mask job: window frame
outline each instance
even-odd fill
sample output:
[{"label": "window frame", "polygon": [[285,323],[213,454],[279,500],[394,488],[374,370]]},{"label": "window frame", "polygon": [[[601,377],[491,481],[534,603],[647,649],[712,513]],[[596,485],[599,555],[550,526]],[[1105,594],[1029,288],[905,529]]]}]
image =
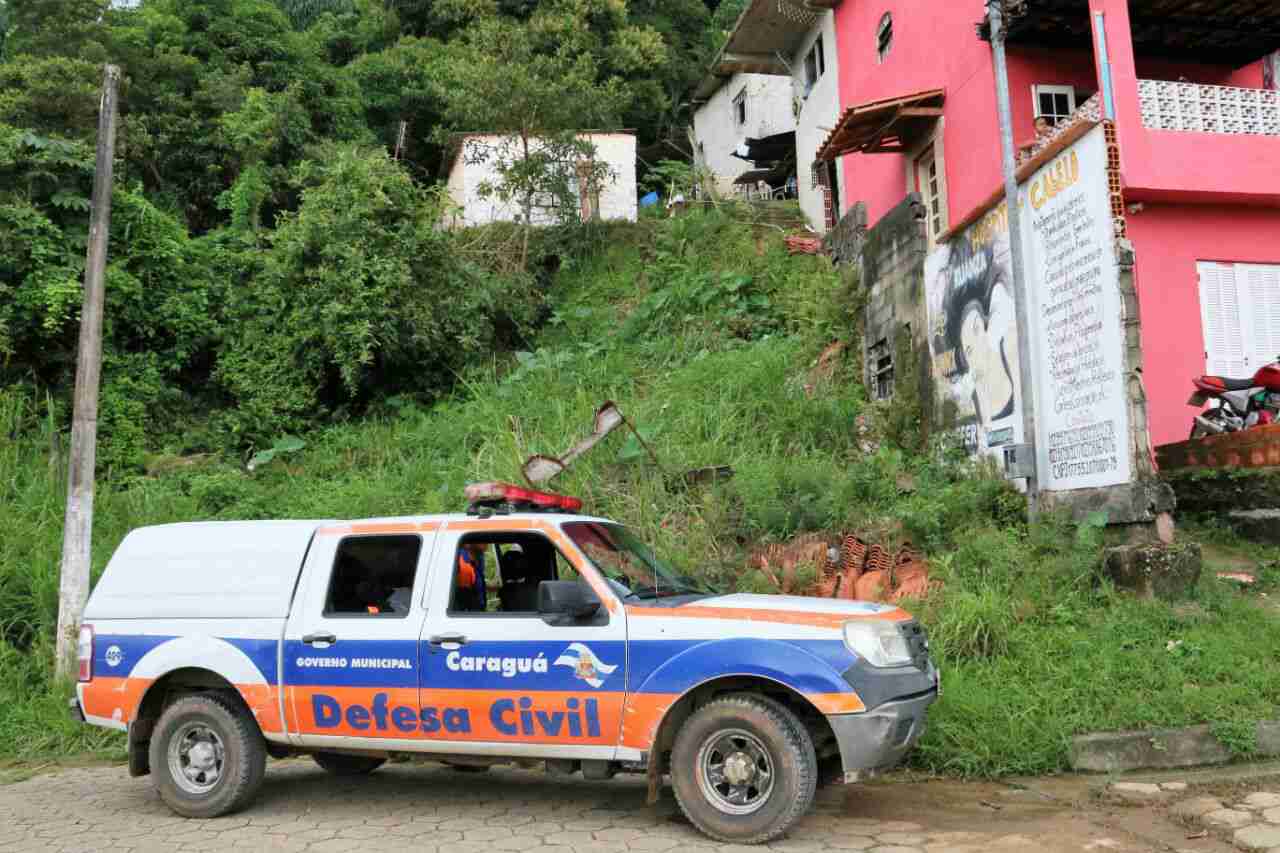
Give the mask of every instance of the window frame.
[{"label": "window frame", "polygon": [[[1236,378],[1253,375],[1258,368],[1273,361],[1280,353],[1274,351],[1280,344],[1273,336],[1280,338],[1274,331],[1273,318],[1280,317],[1280,291],[1272,288],[1268,279],[1280,282],[1280,264],[1233,261],[1197,260],[1196,266],[1206,373]],[[1217,280],[1218,293],[1216,298],[1212,297],[1213,279]],[[1254,275],[1263,280],[1259,287]]]},{"label": "window frame", "polygon": [[[921,196],[921,200],[925,207],[927,235],[931,245],[936,243],[947,227],[947,214],[943,184],[941,159],[936,144],[930,141],[913,160],[913,167],[916,190]],[[932,166],[933,174],[929,175],[924,170]]]},{"label": "window frame", "polygon": [[[1063,84],[1046,84],[1038,83],[1032,85],[1033,120],[1042,116],[1050,119],[1051,125],[1056,126],[1062,121],[1069,119],[1078,108],[1075,86]],[[1064,95],[1068,98],[1068,112],[1062,116],[1058,116],[1056,112],[1052,113],[1042,113],[1040,99],[1042,94],[1051,96]]]},{"label": "window frame", "polygon": [[[413,611],[417,596],[419,576],[422,571],[423,543],[425,538],[419,533],[364,533],[344,536],[336,543],[329,569],[329,575],[321,608],[320,618],[325,620],[334,619],[406,619]],[[329,610],[332,600],[338,559],[344,545],[351,540],[384,539],[411,539],[417,539],[417,549],[414,565],[409,609],[403,613],[387,612],[378,613],[334,611]]]},{"label": "window frame", "polygon": [[892,52],[894,38],[893,15],[891,11],[886,11],[881,18],[876,30],[876,41],[877,63],[882,65]]},{"label": "window frame", "polygon": [[[520,544],[517,538],[509,542],[496,542],[491,539],[503,533],[477,533],[473,532],[464,534],[458,538],[450,558],[450,568],[448,572],[448,592],[444,614],[449,619],[490,618],[506,618],[543,619],[539,611],[475,611],[457,610],[453,608],[455,584],[458,569],[457,562],[458,551],[470,540],[479,539],[488,547],[504,544]],[[541,531],[519,531],[518,535],[523,538],[538,537],[551,547],[556,574],[555,580],[569,580],[560,576],[560,561],[572,568],[577,575],[579,582],[586,584],[586,580],[555,542]],[[498,569],[499,581],[501,581],[501,568],[499,564]],[[602,603],[601,610],[607,614],[607,609]],[[486,586],[486,605],[488,589]],[[501,584],[494,589],[501,589]]]},{"label": "window frame", "polygon": [[889,400],[893,398],[895,390],[895,366],[893,362],[894,350],[887,336],[868,346],[867,357],[867,366],[870,373],[870,379],[871,391],[877,401]]},{"label": "window frame", "polygon": [[745,127],[747,120],[747,89],[744,85],[734,98],[732,103],[734,112],[735,126],[740,127]]},{"label": "window frame", "polygon": [[927,245],[931,249],[937,245],[938,239],[949,231],[951,227],[949,203],[949,189],[947,180],[945,140],[945,118],[939,118],[933,125],[906,154],[905,161],[904,179],[907,193],[920,193],[922,203],[927,203],[926,194],[922,191],[918,166],[921,160],[929,156],[931,151],[937,167],[937,181],[940,222],[940,229],[937,234],[932,233],[932,224],[927,221],[925,225]]},{"label": "window frame", "polygon": [[825,73],[825,62],[823,44],[823,35],[819,33],[806,52],[803,60],[804,78],[804,96],[806,99],[822,78]]}]

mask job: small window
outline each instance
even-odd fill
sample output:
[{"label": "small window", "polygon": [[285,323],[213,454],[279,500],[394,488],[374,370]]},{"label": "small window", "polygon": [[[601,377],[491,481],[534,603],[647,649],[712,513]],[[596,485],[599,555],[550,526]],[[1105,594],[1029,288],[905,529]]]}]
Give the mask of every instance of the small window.
[{"label": "small window", "polygon": [[882,400],[892,398],[894,390],[894,368],[892,358],[892,352],[887,338],[882,338],[869,348],[868,360],[872,373],[872,389],[876,399]]},{"label": "small window", "polygon": [[1074,89],[1070,86],[1048,85],[1034,85],[1033,90],[1035,106],[1035,118],[1045,117],[1051,125],[1055,125],[1071,116],[1076,108],[1076,98]]},{"label": "small window", "polygon": [[891,51],[893,40],[893,21],[891,13],[886,12],[882,18],[877,29],[877,53],[879,62],[883,63]]},{"label": "small window", "polygon": [[806,55],[804,65],[805,83],[804,94],[806,98],[823,73],[825,64],[823,54],[822,38],[820,34]]},{"label": "small window", "polygon": [[543,580],[578,580],[577,572],[548,539],[538,534],[522,533],[467,536],[462,539],[453,558],[449,614],[454,616],[507,615],[535,615],[538,610],[538,587]]},{"label": "small window", "polygon": [[945,209],[942,197],[940,168],[934,147],[930,146],[916,161],[916,187],[921,196],[924,206],[929,239],[931,243],[940,237],[945,227]]},{"label": "small window", "polygon": [[343,538],[338,547],[324,611],[324,616],[352,616],[404,618],[411,608],[413,590],[422,539],[415,535],[403,536],[364,536]]},{"label": "small window", "polygon": [[733,104],[734,114],[736,123],[741,126],[746,124],[747,117],[746,104],[746,89],[744,87],[735,98]]}]

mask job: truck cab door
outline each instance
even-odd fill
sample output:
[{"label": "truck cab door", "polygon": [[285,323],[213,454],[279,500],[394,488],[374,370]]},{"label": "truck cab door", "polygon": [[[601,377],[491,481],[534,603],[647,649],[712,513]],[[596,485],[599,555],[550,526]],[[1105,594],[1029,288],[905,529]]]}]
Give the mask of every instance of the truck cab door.
[{"label": "truck cab door", "polygon": [[[618,600],[603,601],[592,616],[573,619],[545,618],[538,613],[538,584],[547,580],[583,581],[580,572],[593,570],[551,522],[512,522],[468,520],[451,522],[440,533],[434,575],[419,652],[422,717],[425,738],[449,742],[451,752],[459,753],[613,760],[616,754],[625,697],[627,652],[625,611]],[[471,574],[482,563],[483,591],[477,589]],[[462,550],[474,550],[473,557],[459,559]]]},{"label": "truck cab door", "polygon": [[418,641],[425,614],[422,603],[427,584],[427,570],[436,534],[434,522],[397,524],[339,525],[321,529],[314,539],[283,637],[281,676],[285,689],[286,721],[294,742],[300,745],[363,748],[387,746],[386,740],[417,738],[421,730],[418,714]]}]

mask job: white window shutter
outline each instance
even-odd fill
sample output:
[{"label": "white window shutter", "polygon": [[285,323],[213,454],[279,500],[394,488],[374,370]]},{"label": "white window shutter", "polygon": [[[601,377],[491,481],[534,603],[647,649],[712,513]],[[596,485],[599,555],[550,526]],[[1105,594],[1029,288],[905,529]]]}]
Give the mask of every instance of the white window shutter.
[{"label": "white window shutter", "polygon": [[1206,359],[1207,374],[1234,378],[1246,375],[1245,343],[1242,336],[1244,330],[1241,321],[1241,301],[1237,281],[1235,265],[1212,262],[1199,262],[1200,297]]},{"label": "white window shutter", "polygon": [[1247,294],[1247,301],[1242,298],[1242,313],[1251,328],[1248,353],[1248,371],[1255,371],[1261,366],[1277,360],[1280,355],[1280,265],[1237,264],[1237,291],[1243,296]]}]

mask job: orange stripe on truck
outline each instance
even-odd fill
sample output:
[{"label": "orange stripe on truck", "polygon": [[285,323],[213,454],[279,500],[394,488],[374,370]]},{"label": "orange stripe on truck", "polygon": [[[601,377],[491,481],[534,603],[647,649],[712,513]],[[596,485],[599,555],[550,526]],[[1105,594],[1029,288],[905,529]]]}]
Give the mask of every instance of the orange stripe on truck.
[{"label": "orange stripe on truck", "polygon": [[[86,715],[111,719],[127,724],[136,719],[142,699],[155,680],[149,678],[127,677],[123,678],[98,676],[83,685],[83,710]],[[284,729],[280,716],[279,705],[279,689],[273,685],[261,684],[236,684],[235,686],[264,733],[283,733]]]},{"label": "orange stripe on truck", "polygon": [[907,612],[897,608],[879,613],[849,614],[801,612],[761,609],[703,606],[696,604],[691,604],[678,607],[658,608],[628,605],[626,609],[630,616],[663,619],[690,619],[694,618],[753,621],[839,629],[847,622],[863,620],[906,621],[911,618]]}]

